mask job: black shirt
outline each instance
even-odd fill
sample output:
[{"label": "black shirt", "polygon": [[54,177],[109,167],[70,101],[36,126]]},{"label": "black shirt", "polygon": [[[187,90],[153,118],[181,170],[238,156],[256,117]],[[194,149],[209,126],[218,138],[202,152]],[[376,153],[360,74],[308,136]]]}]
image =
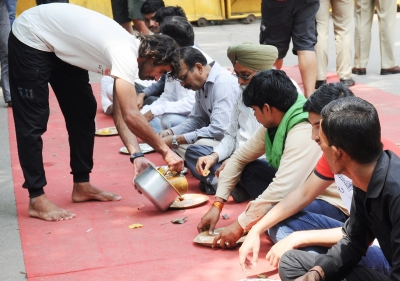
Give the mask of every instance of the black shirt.
[{"label": "black shirt", "polygon": [[392,268],[390,280],[400,280],[400,158],[390,151],[383,151],[379,159],[375,168],[366,192],[354,186],[354,191],[350,214],[350,218],[346,222],[343,228],[344,237],[324,255],[318,255],[315,259],[315,265],[321,266],[325,274],[326,280],[333,280],[346,271],[358,264],[362,257],[367,251],[369,246],[376,237],[385,256]]}]

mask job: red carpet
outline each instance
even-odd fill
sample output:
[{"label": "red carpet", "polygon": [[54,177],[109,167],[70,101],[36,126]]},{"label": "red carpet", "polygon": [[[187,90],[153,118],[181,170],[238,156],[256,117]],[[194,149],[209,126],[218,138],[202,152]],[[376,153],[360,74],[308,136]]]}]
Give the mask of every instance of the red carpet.
[{"label": "red carpet", "polygon": [[[56,222],[47,222],[27,217],[28,193],[21,187],[23,179],[18,160],[12,114],[9,110],[10,145],[19,225],[27,275],[29,280],[194,280],[239,280],[251,275],[270,271],[269,277],[278,279],[275,269],[268,265],[264,258],[270,245],[265,237],[258,267],[251,273],[242,272],[238,263],[238,250],[215,250],[196,245],[192,241],[197,233],[196,227],[201,217],[211,206],[211,200],[200,207],[181,211],[173,209],[161,214],[144,196],[138,194],[131,185],[132,173],[128,156],[117,153],[122,144],[118,136],[108,137],[96,137],[94,156],[94,169],[91,175],[91,182],[100,188],[122,195],[123,199],[119,202],[108,203],[92,202],[76,204],[71,201],[72,179],[69,166],[69,150],[63,118],[53,93],[50,97],[51,113],[47,132],[44,136],[44,159],[48,184],[45,189],[48,197],[59,206],[77,214],[76,218],[70,221]],[[361,85],[351,87],[355,94],[372,102],[378,109],[381,118],[383,135],[392,141],[399,142],[398,123],[400,112],[400,97]],[[220,221],[218,226],[230,225],[247,204],[236,204],[230,201],[226,204],[223,213],[230,213],[231,219]],[[96,119],[98,128],[113,126],[112,118],[102,113],[99,105]],[[301,82],[297,67],[285,68],[290,77]],[[197,181],[188,175],[190,193],[197,193]],[[170,224],[171,219],[183,217],[188,216],[187,223],[180,225]],[[156,164],[163,164],[161,157],[154,152],[147,156]],[[139,222],[145,226],[140,229],[129,229],[128,225]],[[93,88],[99,103],[100,89],[96,83]],[[332,76],[329,81],[339,80]]]}]

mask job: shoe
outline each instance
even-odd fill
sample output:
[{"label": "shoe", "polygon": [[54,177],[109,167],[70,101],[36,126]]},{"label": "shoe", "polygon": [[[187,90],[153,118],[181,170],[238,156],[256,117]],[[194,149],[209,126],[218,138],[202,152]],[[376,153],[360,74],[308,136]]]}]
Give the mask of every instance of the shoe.
[{"label": "shoe", "polygon": [[323,85],[326,84],[326,80],[317,80],[315,85],[315,89],[317,89]]},{"label": "shoe", "polygon": [[380,74],[383,75],[396,74],[400,73],[400,67],[398,66],[396,66],[391,68],[385,69],[381,69],[381,70]]},{"label": "shoe", "polygon": [[366,68],[358,68],[354,67],[353,69],[352,67],[352,73],[358,75],[366,75]]},{"label": "shoe", "polygon": [[244,188],[238,185],[237,184],[231,193],[231,195],[235,202],[240,203],[244,202],[250,199],[250,196]]},{"label": "shoe", "polygon": [[344,85],[349,88],[350,87],[355,85],[355,81],[351,78],[347,79],[340,79],[340,82]]}]

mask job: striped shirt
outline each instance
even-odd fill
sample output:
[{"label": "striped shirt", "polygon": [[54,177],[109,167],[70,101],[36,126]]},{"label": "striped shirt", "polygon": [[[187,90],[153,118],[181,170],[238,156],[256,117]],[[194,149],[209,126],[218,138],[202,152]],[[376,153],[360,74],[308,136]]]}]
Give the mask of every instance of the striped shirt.
[{"label": "striped shirt", "polygon": [[183,135],[188,144],[194,143],[200,138],[208,138],[220,140],[224,137],[224,133],[230,123],[231,113],[240,91],[239,85],[237,79],[230,72],[223,68],[216,62],[214,62],[203,88],[197,91],[195,95],[196,100],[188,119],[179,125],[171,128],[175,135]]},{"label": "striped shirt", "polygon": [[231,114],[231,118],[229,126],[225,132],[224,137],[219,145],[214,148],[213,152],[218,153],[218,161],[222,161],[231,156],[236,149],[248,140],[251,136],[261,125],[256,119],[253,112],[252,108],[247,107],[243,104],[242,97],[242,92],[240,92],[233,109]]}]

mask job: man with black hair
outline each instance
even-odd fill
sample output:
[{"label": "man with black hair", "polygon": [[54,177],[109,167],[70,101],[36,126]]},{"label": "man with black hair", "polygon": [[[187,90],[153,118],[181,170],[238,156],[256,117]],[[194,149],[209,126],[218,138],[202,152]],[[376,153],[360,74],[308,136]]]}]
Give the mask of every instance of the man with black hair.
[{"label": "man with black hair", "polygon": [[[165,84],[165,80],[166,76],[164,74],[159,80],[141,91],[138,95],[138,99],[137,100],[139,109],[146,105],[151,105],[154,101],[158,99],[163,92]],[[173,16],[183,17],[187,20],[186,14],[184,12],[182,8],[178,6],[174,7],[169,5],[168,7],[164,7],[159,9],[154,16],[154,18],[158,25],[161,25],[165,18]],[[189,31],[193,29],[190,27],[187,32],[191,32]]]},{"label": "man with black hair", "polygon": [[172,77],[181,84],[184,88],[195,91],[195,103],[187,120],[177,126],[171,127],[159,133],[166,145],[174,149],[184,160],[187,147],[191,144],[198,144],[211,146],[213,147],[219,144],[229,123],[231,112],[240,90],[236,79],[230,72],[223,68],[215,61],[209,64],[203,54],[197,49],[190,47],[178,48],[174,53]]},{"label": "man with black hair", "polygon": [[[352,181],[344,175],[334,175],[330,169],[325,157],[323,155],[316,166],[314,171],[303,185],[297,188],[289,194],[261,219],[258,223],[253,226],[240,250],[240,260],[242,267],[251,266],[245,259],[252,250],[253,256],[252,264],[257,263],[260,241],[259,237],[266,231],[272,241],[276,243],[267,254],[267,258],[272,265],[277,267],[281,256],[288,250],[299,248],[310,252],[325,253],[329,247],[338,242],[342,237],[341,228],[349,213],[353,190]],[[323,107],[332,101],[354,95],[342,82],[322,85],[304,104],[303,109],[309,113],[308,119],[313,128],[312,139],[320,145],[319,130],[320,114]],[[312,206],[320,193],[328,188],[328,187],[335,182],[342,201],[335,200],[327,201],[343,213],[340,219],[334,218],[324,210],[315,210]],[[374,245],[368,250],[367,256],[359,263],[385,274],[390,273],[390,267],[378,246]],[[383,139],[384,146],[400,151],[395,145]],[[308,208],[302,209],[309,204]]]},{"label": "man with black hair", "polygon": [[168,6],[166,7],[160,8],[156,13],[154,17],[156,21],[160,24],[161,24],[166,17],[171,16],[178,16],[183,17],[187,19],[186,13],[184,11],[180,6]]},{"label": "man with black hair", "polygon": [[[321,116],[320,145],[330,167],[334,174],[342,174],[352,179],[354,188],[350,217],[343,226],[341,240],[325,254],[316,255],[311,253],[295,250],[288,251],[283,256],[279,265],[279,273],[282,280],[336,280],[359,281],[400,280],[400,250],[400,230],[399,226],[400,218],[400,178],[399,174],[400,166],[400,158],[391,151],[382,149],[381,130],[378,114],[374,106],[366,101],[356,97],[347,97],[332,102],[322,109]],[[392,268],[389,277],[371,269],[358,264],[375,238],[378,240],[384,255]]]},{"label": "man with black hair", "polygon": [[48,82],[52,86],[64,116],[68,132],[71,158],[70,163],[73,176],[73,185],[72,200],[77,203],[90,200],[109,201],[121,200],[120,196],[102,191],[91,184],[89,178],[93,165],[93,151],[95,127],[96,102],[89,81],[88,70],[115,77],[114,100],[114,118],[119,133],[132,155],[130,159],[133,165],[134,178],[147,166],[136,139],[125,140],[125,131],[131,131],[138,135],[160,153],[173,170],[182,171],[184,162],[158,138],[137,108],[134,81],[137,70],[141,79],[158,79],[162,74],[171,71],[171,54],[177,46],[173,39],[164,35],[141,36],[140,41],[126,32],[115,22],[102,14],[71,4],[54,3],[31,8],[23,13],[15,20],[9,40],[10,82],[19,158],[25,180],[23,187],[28,189],[30,200],[28,212],[30,216],[53,221],[72,219],[75,215],[53,204],[46,196],[43,189],[46,183],[42,154],[43,145],[41,136],[46,132],[49,115],[48,92]]},{"label": "man with black hair", "polygon": [[163,0],[146,0],[142,5],[140,10],[145,24],[148,29],[152,32],[155,33],[159,33],[159,24],[155,19],[155,15],[157,11],[161,8],[165,7]]},{"label": "man with black hair", "polygon": [[[152,127],[156,133],[173,126],[176,126],[186,120],[192,109],[195,102],[195,92],[191,90],[183,88],[178,81],[171,80],[164,83],[163,92],[160,97],[150,104],[151,105],[146,104],[141,108],[141,112]],[[164,35],[168,35],[176,41],[180,47],[194,47],[194,34],[192,26],[185,18],[176,16],[169,17],[161,24],[160,29]],[[103,105],[112,103],[112,99],[107,100],[102,98]],[[201,51],[206,58],[208,63],[212,63],[212,60],[208,55]],[[102,80],[102,83],[105,78],[112,80],[109,82],[113,83],[113,79],[105,76]],[[140,100],[142,94],[139,94],[137,99]],[[112,93],[112,89],[107,90]]]},{"label": "man with black hair", "polygon": [[[311,127],[307,120],[308,113],[303,112],[303,106],[306,100],[297,90],[290,79],[282,70],[270,70],[260,72],[254,76],[243,93],[243,101],[245,105],[252,108],[257,119],[262,125],[251,137],[248,141],[236,150],[220,174],[216,196],[216,202],[212,205],[222,210],[223,202],[227,200],[231,192],[239,180],[244,169],[253,176],[247,177],[253,180],[242,185],[254,200],[249,203],[244,211],[234,223],[224,228],[214,240],[215,245],[220,238],[220,247],[225,248],[233,248],[246,229],[250,229],[275,203],[280,201],[291,191],[308,178],[321,153],[316,144],[309,138]],[[216,222],[215,216],[206,214],[198,226],[198,230],[214,229]],[[265,153],[266,161],[257,159]]]}]

